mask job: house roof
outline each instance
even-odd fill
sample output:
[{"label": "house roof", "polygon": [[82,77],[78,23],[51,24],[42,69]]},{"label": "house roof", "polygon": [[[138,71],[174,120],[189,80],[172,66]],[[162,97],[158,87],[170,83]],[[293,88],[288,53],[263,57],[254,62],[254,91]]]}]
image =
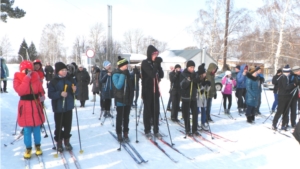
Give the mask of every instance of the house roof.
[{"label": "house roof", "polygon": [[191,50],[168,50],[160,54],[159,56],[163,58],[164,61],[171,62],[186,62],[186,61],[191,59],[202,51],[201,49],[195,49]]}]

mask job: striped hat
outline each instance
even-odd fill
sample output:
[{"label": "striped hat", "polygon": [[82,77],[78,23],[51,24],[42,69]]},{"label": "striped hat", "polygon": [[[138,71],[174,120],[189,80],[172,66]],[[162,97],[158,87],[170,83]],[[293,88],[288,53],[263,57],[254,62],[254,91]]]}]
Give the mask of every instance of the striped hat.
[{"label": "striped hat", "polygon": [[112,64],[108,61],[104,61],[103,64],[103,66],[104,68]]},{"label": "striped hat", "polygon": [[289,73],[291,70],[290,66],[288,64],[282,69],[283,73]]},{"label": "striped hat", "polygon": [[117,65],[119,68],[123,66],[123,65],[127,65],[128,64],[128,60],[125,60],[127,59],[120,57],[122,56],[118,56],[118,60]]}]

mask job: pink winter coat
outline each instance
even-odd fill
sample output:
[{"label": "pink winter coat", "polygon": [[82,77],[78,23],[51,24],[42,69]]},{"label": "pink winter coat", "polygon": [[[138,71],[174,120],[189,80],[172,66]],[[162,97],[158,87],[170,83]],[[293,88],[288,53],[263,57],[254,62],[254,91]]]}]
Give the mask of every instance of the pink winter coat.
[{"label": "pink winter coat", "polygon": [[223,87],[225,84],[225,88],[223,92],[221,93],[226,94],[230,94],[231,96],[232,92],[232,89],[235,85],[236,87],[236,81],[235,79],[231,80],[225,76],[222,78],[222,83]]}]

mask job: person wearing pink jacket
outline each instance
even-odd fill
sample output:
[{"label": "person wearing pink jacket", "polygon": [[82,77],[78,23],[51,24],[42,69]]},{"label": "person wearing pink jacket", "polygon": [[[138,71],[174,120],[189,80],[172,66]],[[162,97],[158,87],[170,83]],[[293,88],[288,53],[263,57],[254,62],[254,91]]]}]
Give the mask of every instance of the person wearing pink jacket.
[{"label": "person wearing pink jacket", "polygon": [[[226,70],[225,75],[222,79],[222,85],[223,85],[222,89],[223,101],[223,105],[225,114],[230,114],[230,110],[232,103],[232,90],[235,85],[236,87],[236,80],[234,80],[231,76],[231,71],[227,71]],[[228,100],[228,108],[226,108],[227,98]]]}]

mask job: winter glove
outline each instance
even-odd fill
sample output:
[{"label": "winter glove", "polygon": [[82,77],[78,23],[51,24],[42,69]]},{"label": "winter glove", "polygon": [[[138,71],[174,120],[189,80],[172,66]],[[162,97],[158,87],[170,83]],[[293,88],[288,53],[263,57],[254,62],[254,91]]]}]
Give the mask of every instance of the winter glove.
[{"label": "winter glove", "polygon": [[214,97],[215,100],[217,98],[217,94],[215,94]]},{"label": "winter glove", "polygon": [[233,80],[233,77],[230,77],[230,80]]},{"label": "winter glove", "polygon": [[39,98],[40,102],[43,102],[45,100],[45,96],[40,96]]},{"label": "winter glove", "polygon": [[207,80],[206,79],[205,83],[207,86],[211,86],[211,82]]},{"label": "winter glove", "polygon": [[161,62],[163,61],[161,57],[156,57],[154,61],[154,65],[158,67],[157,68],[161,67]]}]

